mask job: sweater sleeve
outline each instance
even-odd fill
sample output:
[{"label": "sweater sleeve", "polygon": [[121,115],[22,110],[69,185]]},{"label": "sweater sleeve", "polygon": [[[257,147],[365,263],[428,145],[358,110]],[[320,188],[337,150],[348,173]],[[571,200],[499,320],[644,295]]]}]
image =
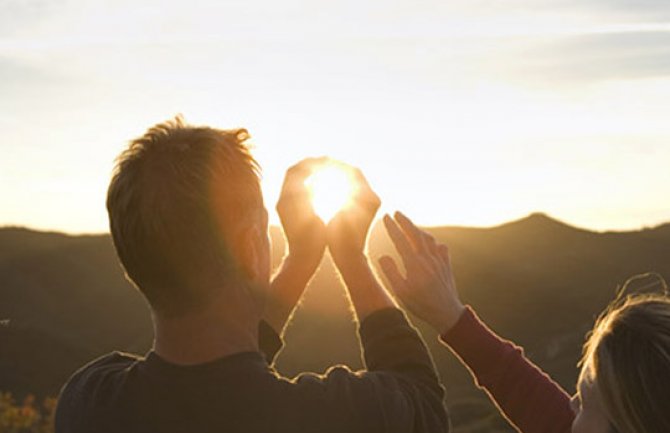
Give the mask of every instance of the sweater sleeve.
[{"label": "sweater sleeve", "polygon": [[359,330],[366,370],[354,372],[343,366],[332,367],[323,376],[305,372],[292,381],[300,400],[300,421],[313,420],[313,424],[298,425],[297,431],[332,431],[354,433],[447,433],[450,429],[449,417],[443,402],[444,393],[428,351],[417,331],[410,325],[402,311],[394,308],[388,308],[372,314],[361,323]]},{"label": "sweater sleeve", "polygon": [[261,353],[265,356],[266,360],[269,365],[273,364],[279,352],[283,347],[283,342],[281,338],[275,330],[265,320],[261,320],[259,324],[258,333],[258,342]]},{"label": "sweater sleeve", "polygon": [[423,341],[416,330],[409,323],[401,310],[393,308],[388,308],[372,314],[362,322],[359,330],[365,363],[368,371],[386,371],[400,375],[409,380],[424,387],[442,400],[444,396],[444,390],[440,383],[431,357]]},{"label": "sweater sleeve", "polygon": [[574,416],[570,406],[570,397],[559,385],[524,356],[523,349],[499,337],[480,320],[469,306],[455,326],[440,337],[441,341],[449,346],[453,351],[469,369],[479,386],[485,389],[506,417],[521,433],[569,433]]}]

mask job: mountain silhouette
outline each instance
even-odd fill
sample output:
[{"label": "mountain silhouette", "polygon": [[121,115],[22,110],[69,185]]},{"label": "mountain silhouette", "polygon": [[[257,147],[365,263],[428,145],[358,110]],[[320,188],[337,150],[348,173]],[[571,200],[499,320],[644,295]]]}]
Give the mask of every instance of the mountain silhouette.
[{"label": "mountain silhouette", "polygon": [[[426,229],[449,247],[460,294],[495,331],[525,347],[527,354],[571,392],[575,386],[578,360],[585,333],[592,327],[595,318],[613,297],[616,289],[631,275],[651,271],[670,277],[670,224],[636,231],[600,233],[574,227],[538,212],[519,220],[489,228],[433,227]],[[0,390],[17,394],[55,395],[68,376],[87,361],[116,349],[142,354],[151,347],[152,331],[149,311],[139,292],[124,278],[109,235],[75,236],[17,228],[4,228],[0,230],[0,319],[9,319],[9,325],[0,327]],[[286,335],[286,346],[277,360],[277,370],[289,376],[306,370],[321,371],[334,363],[347,363],[354,369],[362,366],[354,321],[341,283],[329,257],[313,279]],[[420,321],[413,320],[426,337],[447,390],[447,399],[457,432],[512,431],[481,391],[475,388],[468,373],[447,349],[439,346],[435,335]],[[372,230],[369,249],[373,260],[385,253],[396,256],[379,222]],[[277,266],[285,248],[281,230],[272,226],[273,262]]]}]

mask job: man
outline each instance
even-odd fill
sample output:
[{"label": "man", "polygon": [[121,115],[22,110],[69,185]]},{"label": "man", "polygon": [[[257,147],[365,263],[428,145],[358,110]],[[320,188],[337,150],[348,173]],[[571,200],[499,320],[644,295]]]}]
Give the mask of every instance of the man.
[{"label": "man", "polygon": [[[359,185],[354,204],[326,225],[312,211],[304,182],[320,160],[305,160],[288,170],[277,207],[288,244],[288,253],[274,278],[270,278],[270,252],[267,215],[260,190],[257,165],[245,145],[246,131],[187,126],[179,118],[153,127],[121,153],[108,192],[107,204],[113,241],[126,274],[146,298],[151,307],[155,330],[154,347],[144,358],[116,352],[94,361],[76,372],[62,390],[56,416],[57,433],[130,432],[174,433],[203,432],[271,433],[276,432],[448,432],[448,418],[443,405],[443,392],[424,343],[374,276],[365,253],[368,230],[380,203],[359,171],[351,170]],[[309,280],[317,268],[327,247],[345,283],[358,319],[367,370],[355,373],[343,366],[332,367],[324,375],[304,374],[292,379],[281,377],[271,366],[281,344],[280,335]]]}]

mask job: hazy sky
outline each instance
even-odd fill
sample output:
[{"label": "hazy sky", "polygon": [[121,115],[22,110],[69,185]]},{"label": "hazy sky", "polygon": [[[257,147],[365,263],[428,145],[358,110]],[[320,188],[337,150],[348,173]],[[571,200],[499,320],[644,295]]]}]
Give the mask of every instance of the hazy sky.
[{"label": "hazy sky", "polygon": [[0,223],[77,232],[107,231],[104,196],[115,156],[130,138],[140,135],[148,126],[182,112],[190,123],[249,128],[263,169],[267,202],[273,205],[285,168],[305,156],[330,155],[361,166],[389,209],[401,208],[422,224],[494,225],[539,210],[576,225],[596,229],[629,229],[670,221],[670,0],[510,0],[504,1],[384,0],[287,0],[183,1],[131,0],[0,0]]}]

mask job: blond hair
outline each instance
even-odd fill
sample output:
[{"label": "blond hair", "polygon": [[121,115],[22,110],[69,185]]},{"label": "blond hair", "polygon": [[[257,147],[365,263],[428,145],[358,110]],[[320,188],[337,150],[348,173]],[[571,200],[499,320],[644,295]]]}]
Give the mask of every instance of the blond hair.
[{"label": "blond hair", "polygon": [[204,304],[225,282],[238,277],[235,255],[232,246],[232,237],[239,226],[246,223],[263,209],[259,178],[259,167],[245,144],[249,134],[243,129],[226,130],[189,126],[178,116],[172,120],[152,126],[143,136],[131,141],[127,149],[120,154],[108,189],[107,202],[111,233],[118,256],[129,278],[145,296],[155,311],[165,315],[178,315]]},{"label": "blond hair", "polygon": [[618,297],[599,318],[584,348],[582,378],[593,382],[597,385],[605,412],[617,433],[670,433],[670,299],[666,282],[659,274],[646,274],[641,277],[657,276],[664,293],[644,293],[626,294],[627,287],[641,276],[634,277],[625,284]]}]

